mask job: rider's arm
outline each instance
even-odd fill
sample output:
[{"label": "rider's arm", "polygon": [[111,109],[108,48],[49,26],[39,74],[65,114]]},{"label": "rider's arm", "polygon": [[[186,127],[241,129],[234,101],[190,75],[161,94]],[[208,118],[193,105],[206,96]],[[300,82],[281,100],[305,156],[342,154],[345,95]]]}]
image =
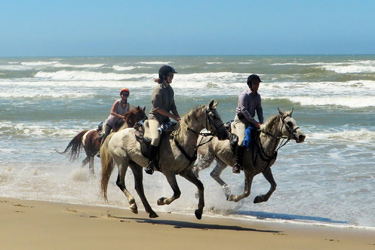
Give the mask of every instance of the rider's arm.
[{"label": "rider's arm", "polygon": [[249,96],[245,94],[247,93],[243,93],[239,96],[238,107],[239,107],[241,112],[248,121],[258,128],[260,127],[260,125],[258,121],[257,121],[253,118],[248,110],[249,109],[251,108],[248,102],[252,101],[250,100],[248,100]]}]

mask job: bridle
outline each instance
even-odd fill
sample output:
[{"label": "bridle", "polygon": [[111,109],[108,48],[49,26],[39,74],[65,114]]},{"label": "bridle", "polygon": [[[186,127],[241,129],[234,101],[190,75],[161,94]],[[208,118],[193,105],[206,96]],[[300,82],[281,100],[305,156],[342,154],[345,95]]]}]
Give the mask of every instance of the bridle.
[{"label": "bridle", "polygon": [[206,124],[206,128],[208,128],[208,125],[215,128],[215,129],[214,133],[208,132],[198,132],[188,127],[187,130],[188,130],[198,135],[201,135],[202,137],[199,144],[195,146],[193,156],[190,156],[179,143],[175,138],[174,141],[177,147],[184,155],[190,162],[189,165],[194,162],[197,158],[197,151],[199,147],[209,142],[214,138],[212,137],[207,141],[203,143],[202,142],[203,138],[209,136],[215,136],[220,128],[225,125],[223,123],[217,127],[214,123],[212,118],[208,114],[212,111],[208,109],[206,109],[206,118],[205,122]]},{"label": "bridle", "polygon": [[208,125],[215,128],[214,133],[208,132],[198,132],[188,127],[187,129],[192,132],[198,135],[205,136],[216,136],[218,130],[223,126],[224,126],[224,123],[222,123],[218,126],[215,125],[212,119],[209,115],[209,113],[212,111],[208,109],[206,109],[206,118],[205,122],[206,124],[206,128],[208,128]]},{"label": "bridle", "polygon": [[[276,160],[279,149],[280,149],[286,145],[292,138],[283,136],[275,136],[272,134],[268,132],[263,132],[267,135],[272,137],[276,139],[283,139],[277,147],[272,155],[267,155],[261,143],[260,138],[259,136],[257,146],[260,150],[260,154],[259,154],[262,159],[263,160],[267,162],[267,168],[272,160]],[[299,127],[292,129],[290,127],[285,120],[286,120],[287,117],[291,117],[291,115],[287,115],[284,117],[280,117],[283,125],[286,129],[288,133],[293,135],[293,139],[297,139],[294,134],[294,133]],[[256,158],[252,160],[256,162]]]}]

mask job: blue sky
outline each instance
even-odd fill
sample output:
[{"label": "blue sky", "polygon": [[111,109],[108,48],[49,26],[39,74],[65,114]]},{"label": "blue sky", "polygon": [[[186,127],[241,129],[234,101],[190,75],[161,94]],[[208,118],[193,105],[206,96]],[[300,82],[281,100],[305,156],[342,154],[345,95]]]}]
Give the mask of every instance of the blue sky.
[{"label": "blue sky", "polygon": [[226,0],[207,1],[201,0],[174,1],[162,0],[143,1],[139,0],[47,0],[0,0],[0,57],[15,56],[111,56],[134,55],[262,55],[315,54],[375,54],[375,1],[371,0],[294,0]]}]

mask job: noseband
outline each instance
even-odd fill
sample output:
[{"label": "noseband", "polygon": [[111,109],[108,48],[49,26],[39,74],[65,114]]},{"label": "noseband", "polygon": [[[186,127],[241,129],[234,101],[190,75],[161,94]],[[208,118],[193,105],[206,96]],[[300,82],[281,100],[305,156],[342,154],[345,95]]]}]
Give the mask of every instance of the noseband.
[{"label": "noseband", "polygon": [[283,118],[282,119],[283,124],[288,132],[288,133],[293,135],[293,138],[296,140],[297,139],[295,135],[293,134],[299,129],[298,125],[296,128],[292,129],[290,127],[285,121],[285,120],[287,117],[291,117],[292,116],[288,115]]},{"label": "noseband", "polygon": [[204,136],[209,136],[211,135],[216,136],[218,130],[223,126],[224,126],[224,123],[221,123],[221,125],[217,127],[214,123],[212,119],[209,115],[210,112],[212,112],[208,109],[206,109],[206,128],[208,128],[208,125],[212,125],[210,126],[215,128],[215,129],[214,133],[206,133],[198,132],[188,127],[188,130],[196,134]]}]

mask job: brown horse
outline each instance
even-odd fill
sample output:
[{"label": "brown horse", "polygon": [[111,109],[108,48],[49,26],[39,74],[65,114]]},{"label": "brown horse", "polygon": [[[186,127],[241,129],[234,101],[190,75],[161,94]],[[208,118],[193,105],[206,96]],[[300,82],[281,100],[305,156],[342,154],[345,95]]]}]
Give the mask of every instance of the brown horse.
[{"label": "brown horse", "polygon": [[[90,130],[83,130],[72,139],[64,151],[58,153],[64,154],[68,154],[71,161],[76,160],[79,156],[82,148],[84,149],[86,154],[86,158],[82,162],[82,168],[89,162],[89,168],[92,174],[95,174],[94,167],[94,159],[95,155],[99,152],[101,144],[101,140],[99,134],[99,129],[94,129]],[[145,114],[145,107],[141,108],[138,106],[132,109],[124,114],[124,122],[122,126],[112,128],[112,132],[116,132],[125,128],[132,127],[139,121],[143,120],[147,118]]]},{"label": "brown horse", "polygon": [[[180,197],[181,193],[177,183],[176,176],[178,174],[194,184],[199,189],[199,196],[198,209],[195,210],[195,214],[198,219],[202,217],[204,205],[204,189],[203,185],[197,178],[192,171],[197,148],[197,140],[201,130],[205,128],[209,130],[220,139],[224,139],[228,137],[228,133],[222,122],[221,118],[216,109],[217,104],[212,100],[209,105],[202,105],[193,109],[183,116],[171,135],[163,134],[160,143],[159,155],[157,156],[158,164],[157,170],[162,172],[166,177],[173,191],[173,196],[168,198],[162,197],[157,201],[158,205],[168,205]],[[116,184],[126,196],[131,209],[133,213],[138,213],[138,209],[134,198],[126,188],[125,177],[128,167],[131,168],[134,176],[135,188],[150,218],[154,218],[158,216],[152,209],[145,196],[143,186],[143,172],[142,168],[148,166],[148,159],[142,155],[140,143],[138,143],[135,134],[135,129],[129,128],[112,134],[107,137],[100,150],[102,169],[102,178],[101,183],[102,193],[105,199],[107,198],[107,189],[110,176],[116,164],[118,167],[118,176]],[[146,130],[145,135],[147,135],[147,123],[145,124]]]},{"label": "brown horse", "polygon": [[[197,178],[200,171],[209,167],[215,159],[217,163],[210,175],[224,188],[227,200],[237,202],[250,195],[251,188],[253,177],[261,172],[271,185],[270,190],[264,195],[260,195],[255,198],[254,203],[258,203],[267,201],[275,190],[276,186],[271,170],[271,166],[275,163],[278,150],[290,140],[294,140],[298,143],[302,143],[305,139],[306,135],[302,131],[297,125],[296,121],[292,117],[292,111],[285,112],[279,111],[279,115],[272,116],[264,125],[261,129],[259,136],[254,139],[255,141],[250,151],[245,151],[243,163],[243,169],[245,176],[245,184],[244,193],[240,195],[232,195],[228,186],[220,177],[221,172],[228,166],[233,166],[235,162],[235,155],[231,147],[229,140],[221,141],[216,138],[211,136],[205,138],[197,139],[203,144],[198,150],[198,160],[196,165],[193,170]],[[284,137],[287,141],[280,145],[280,140]],[[232,122],[232,132],[235,133],[235,127]]]}]

